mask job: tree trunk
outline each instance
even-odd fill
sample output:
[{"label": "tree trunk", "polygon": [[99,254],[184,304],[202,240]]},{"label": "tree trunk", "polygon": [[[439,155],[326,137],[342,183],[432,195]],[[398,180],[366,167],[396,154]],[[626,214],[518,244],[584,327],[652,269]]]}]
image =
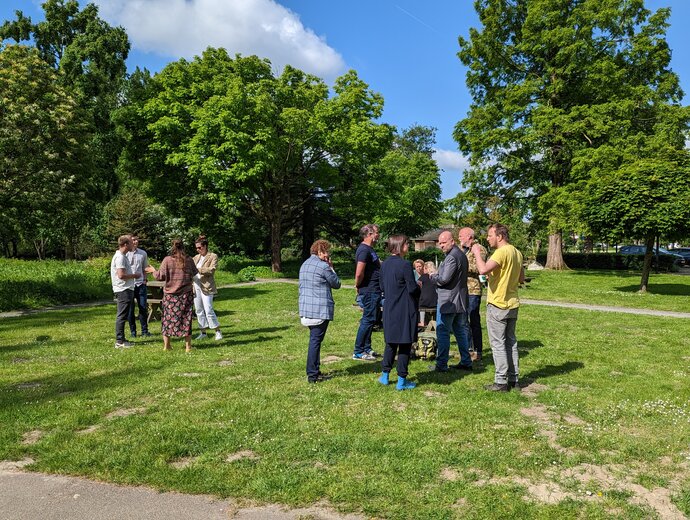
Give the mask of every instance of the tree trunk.
[{"label": "tree trunk", "polygon": [[315,239],[314,206],[314,202],[313,195],[310,193],[303,207],[302,224],[302,260],[309,258],[311,246]]},{"label": "tree trunk", "polygon": [[566,270],[568,268],[564,261],[562,251],[562,232],[557,232],[549,235],[549,242],[546,263],[545,268],[555,270]]},{"label": "tree trunk", "polygon": [[282,268],[281,251],[282,242],[281,241],[281,227],[282,227],[280,218],[273,218],[271,221],[271,266],[273,272],[281,272]]},{"label": "tree trunk", "polygon": [[653,235],[646,237],[645,242],[646,249],[645,252],[641,281],[639,292],[642,293],[646,293],[648,288],[649,276],[651,271],[653,254],[654,242],[654,236]]}]

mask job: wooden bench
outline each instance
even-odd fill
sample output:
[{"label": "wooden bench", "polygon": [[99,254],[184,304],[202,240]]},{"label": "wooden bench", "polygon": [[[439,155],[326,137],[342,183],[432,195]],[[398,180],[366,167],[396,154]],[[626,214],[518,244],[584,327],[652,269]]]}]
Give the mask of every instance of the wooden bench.
[{"label": "wooden bench", "polygon": [[160,320],[162,316],[161,305],[163,294],[163,287],[165,286],[165,282],[157,281],[147,281],[147,297],[148,311],[147,320],[148,322]]}]

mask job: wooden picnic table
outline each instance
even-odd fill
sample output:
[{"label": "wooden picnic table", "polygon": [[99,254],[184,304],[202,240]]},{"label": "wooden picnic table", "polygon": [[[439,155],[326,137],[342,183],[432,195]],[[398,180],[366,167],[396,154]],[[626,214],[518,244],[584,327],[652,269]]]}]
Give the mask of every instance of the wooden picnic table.
[{"label": "wooden picnic table", "polygon": [[147,282],[147,298],[148,310],[147,321],[149,322],[161,319],[162,315],[161,306],[163,295],[163,289],[166,282],[153,280]]}]

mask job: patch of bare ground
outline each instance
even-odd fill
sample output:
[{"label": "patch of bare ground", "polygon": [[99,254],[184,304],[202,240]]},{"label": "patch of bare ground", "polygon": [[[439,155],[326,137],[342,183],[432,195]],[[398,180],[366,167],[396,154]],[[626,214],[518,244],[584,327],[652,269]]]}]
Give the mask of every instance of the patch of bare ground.
[{"label": "patch of bare ground", "polygon": [[37,388],[41,386],[41,382],[27,382],[25,383],[20,383],[16,385],[15,386],[16,389],[20,390]]},{"label": "patch of bare ground", "polygon": [[330,355],[325,357],[322,361],[323,364],[328,364],[335,363],[344,359],[344,358],[334,355]]},{"label": "patch of bare ground", "polygon": [[83,435],[93,433],[99,430],[102,427],[99,425],[92,425],[88,427],[81,430],[77,430],[76,433],[79,435]]},{"label": "patch of bare ground", "polygon": [[270,504],[262,506],[249,507],[235,510],[234,514],[229,517],[234,520],[253,520],[260,518],[263,520],[364,520],[365,516],[350,514],[340,514],[327,505],[321,503],[308,508],[290,509],[278,504]]},{"label": "patch of bare ground", "polygon": [[562,385],[559,385],[558,388],[566,390],[574,393],[580,391],[580,388],[574,385],[566,384]]},{"label": "patch of bare ground", "polygon": [[432,398],[442,397],[444,395],[441,393],[436,391],[426,390],[423,393],[423,395],[427,397]]},{"label": "patch of bare ground", "polygon": [[41,439],[44,434],[44,432],[40,430],[32,430],[24,433],[21,444],[24,445],[32,445],[37,443]]},{"label": "patch of bare ground", "polygon": [[186,377],[193,378],[202,377],[202,375],[201,373],[191,372],[189,373],[183,373],[177,374],[181,377]]},{"label": "patch of bare ground", "polygon": [[[476,486],[493,485],[518,485],[524,487],[527,491],[526,499],[532,499],[549,504],[556,504],[566,499],[596,501],[603,500],[603,493],[610,491],[623,491],[631,495],[628,501],[632,504],[652,509],[661,520],[679,520],[687,518],[671,501],[673,489],[658,487],[650,490],[634,482],[636,475],[628,466],[612,465],[601,466],[584,463],[572,468],[548,471],[545,476],[548,480],[535,481],[524,477],[494,477],[490,479],[480,479],[475,482]],[[590,490],[574,492],[564,489],[560,482],[574,482]],[[673,488],[675,481],[668,487]],[[598,490],[593,493],[592,488]]]},{"label": "patch of bare ground", "polygon": [[230,463],[241,460],[245,459],[252,460],[257,460],[261,457],[257,454],[251,450],[241,450],[230,455],[226,458],[226,462]]},{"label": "patch of bare ground", "polygon": [[545,385],[531,381],[525,381],[520,384],[520,389],[523,395],[530,397],[534,397],[543,391],[547,390],[549,387]]},{"label": "patch of bare ground", "polygon": [[34,459],[27,457],[18,461],[14,461],[6,460],[0,461],[0,471],[11,471],[21,469],[34,463],[35,461]]},{"label": "patch of bare ground", "polygon": [[441,479],[447,481],[454,482],[458,480],[459,479],[459,475],[457,471],[451,468],[444,468],[441,470],[440,477]]},{"label": "patch of bare ground", "polygon": [[405,411],[407,407],[406,403],[395,403],[392,408],[393,408],[393,410],[397,412],[401,412]]},{"label": "patch of bare ground", "polygon": [[25,363],[30,361],[30,358],[18,357],[13,357],[11,361],[12,363],[17,364]]},{"label": "patch of bare ground", "polygon": [[186,456],[188,457],[183,457],[173,460],[168,463],[171,466],[176,469],[183,469],[189,467],[199,458],[194,456]]},{"label": "patch of bare ground", "polygon": [[132,408],[126,409],[118,409],[111,412],[104,417],[109,420],[121,417],[126,417],[132,415],[138,414],[142,414],[146,412],[146,408]]},{"label": "patch of bare ground", "polygon": [[557,435],[554,426],[553,414],[550,413],[544,405],[535,403],[529,407],[521,408],[520,411],[524,416],[531,418],[537,421],[541,426],[539,433],[545,437],[550,447],[562,453],[569,454],[573,454],[573,451],[560,445],[557,440]]},{"label": "patch of bare ground", "polygon": [[234,362],[231,360],[222,360],[217,363],[218,365],[223,367],[230,366],[234,365]]}]

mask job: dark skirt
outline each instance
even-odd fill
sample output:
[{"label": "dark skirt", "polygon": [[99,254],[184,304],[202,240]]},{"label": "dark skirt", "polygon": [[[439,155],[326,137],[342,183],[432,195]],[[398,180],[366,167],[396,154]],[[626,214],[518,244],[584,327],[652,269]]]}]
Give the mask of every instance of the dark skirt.
[{"label": "dark skirt", "polygon": [[173,294],[165,293],[161,302],[162,312],[162,336],[168,336],[182,337],[191,335],[192,331],[193,301],[193,292],[189,291],[181,294]]}]

